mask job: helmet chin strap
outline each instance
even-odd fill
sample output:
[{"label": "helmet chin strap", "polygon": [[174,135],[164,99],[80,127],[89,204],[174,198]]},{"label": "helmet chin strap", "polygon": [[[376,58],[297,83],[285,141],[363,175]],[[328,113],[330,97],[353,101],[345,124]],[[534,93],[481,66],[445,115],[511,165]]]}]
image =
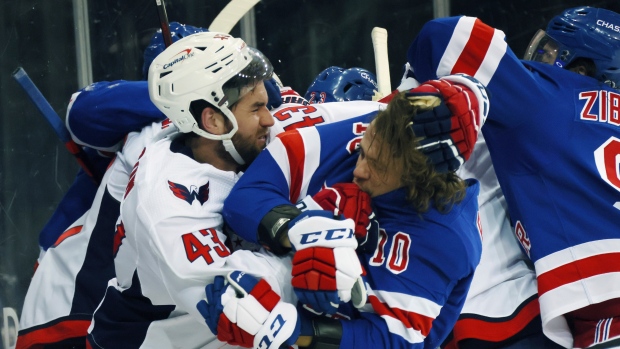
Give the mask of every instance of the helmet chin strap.
[{"label": "helmet chin strap", "polygon": [[243,165],[246,163],[245,162],[236,149],[231,139],[223,139],[222,142],[226,151],[228,152],[239,165]]}]

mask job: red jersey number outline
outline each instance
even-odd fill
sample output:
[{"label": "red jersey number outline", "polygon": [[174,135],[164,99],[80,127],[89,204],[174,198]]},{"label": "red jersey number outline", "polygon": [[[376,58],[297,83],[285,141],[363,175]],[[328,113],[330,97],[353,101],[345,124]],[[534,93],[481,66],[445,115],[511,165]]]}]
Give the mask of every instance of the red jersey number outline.
[{"label": "red jersey number outline", "polygon": [[210,228],[206,229],[202,229],[198,231],[202,236],[210,236],[214,245],[213,249],[210,243],[203,244],[193,232],[181,235],[188,260],[192,263],[201,257],[204,259],[207,264],[212,264],[214,261],[212,254],[212,249],[219,257],[223,258],[230,255],[229,249],[223,244],[214,228]]},{"label": "red jersey number outline", "polygon": [[320,115],[313,117],[310,115],[318,111],[315,107],[308,105],[299,105],[297,106],[292,106],[281,109],[274,113],[273,117],[282,122],[293,118],[294,120],[300,117],[295,117],[294,113],[301,113],[306,114],[298,121],[292,122],[284,127],[285,131],[301,128],[315,126],[325,122],[324,118]]}]

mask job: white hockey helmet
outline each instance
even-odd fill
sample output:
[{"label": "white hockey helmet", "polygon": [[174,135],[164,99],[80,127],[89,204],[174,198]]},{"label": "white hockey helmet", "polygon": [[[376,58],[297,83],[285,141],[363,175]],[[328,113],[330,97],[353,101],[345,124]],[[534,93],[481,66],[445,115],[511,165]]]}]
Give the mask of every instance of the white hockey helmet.
[{"label": "white hockey helmet", "polygon": [[[148,76],[148,85],[150,98],[157,108],[163,113],[184,133],[193,132],[205,138],[222,141],[225,148],[240,165],[245,163],[234,147],[231,139],[238,129],[237,121],[230,108],[259,82],[272,78],[273,68],[268,59],[258,50],[248,47],[243,40],[224,33],[212,32],[203,32],[190,35],[174,43],[155,58],[149,69]],[[203,100],[220,110],[233,126],[229,133],[219,135],[212,134],[200,128],[198,123],[190,111],[190,103]]]}]

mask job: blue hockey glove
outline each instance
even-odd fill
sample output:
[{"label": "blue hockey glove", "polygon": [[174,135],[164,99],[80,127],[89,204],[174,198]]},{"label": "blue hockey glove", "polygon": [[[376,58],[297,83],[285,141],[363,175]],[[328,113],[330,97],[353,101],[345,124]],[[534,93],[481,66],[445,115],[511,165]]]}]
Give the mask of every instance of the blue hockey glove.
[{"label": "blue hockey glove", "polygon": [[[212,332],[217,335],[218,340],[234,345],[249,347],[271,349],[278,349],[282,345],[291,346],[296,342],[301,332],[301,323],[296,307],[291,304],[281,301],[280,296],[274,292],[269,284],[264,280],[259,280],[248,274],[238,271],[232,271],[225,277],[229,285],[222,289],[220,280],[214,280],[213,284],[207,286],[206,300],[199,302],[197,306],[210,328],[213,324],[213,319],[217,319],[216,329]],[[205,315],[205,305],[209,314]]]},{"label": "blue hockey glove", "polygon": [[405,93],[412,105],[419,107],[419,111],[412,121],[412,128],[416,137],[420,138],[418,149],[422,151],[434,165],[437,171],[443,173],[457,170],[470,156],[473,151],[479,132],[488,112],[488,99],[485,88],[473,78],[459,75],[425,82],[419,86]]},{"label": "blue hockey glove", "polygon": [[267,91],[268,98],[268,102],[266,107],[270,110],[272,110],[282,105],[282,98],[280,90],[280,86],[275,78],[272,78],[263,82]]},{"label": "blue hockey glove", "polygon": [[[197,307],[198,310],[204,318],[212,333],[217,335],[217,328],[220,316],[223,311],[223,306],[221,300],[222,295],[228,286],[224,277],[222,276],[216,276],[213,282],[205,287],[206,299],[198,302]],[[211,302],[209,303],[205,300],[210,300]]]}]

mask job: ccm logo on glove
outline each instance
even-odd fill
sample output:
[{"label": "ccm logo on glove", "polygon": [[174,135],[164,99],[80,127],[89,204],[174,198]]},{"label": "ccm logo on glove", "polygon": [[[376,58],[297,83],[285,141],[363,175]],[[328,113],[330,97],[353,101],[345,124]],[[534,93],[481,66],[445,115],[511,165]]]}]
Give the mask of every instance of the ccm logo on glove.
[{"label": "ccm logo on glove", "polygon": [[320,240],[325,240],[329,241],[345,239],[351,239],[354,235],[354,231],[351,229],[332,229],[328,230],[325,230],[301,234],[300,242],[302,245],[314,243]]},{"label": "ccm logo on glove", "polygon": [[271,323],[270,328],[272,331],[269,335],[269,333],[262,337],[262,339],[260,340],[258,348],[262,349],[263,348],[269,348],[271,345],[274,339],[282,328],[286,322],[282,316],[282,315],[278,314],[275,318],[273,322]]}]

